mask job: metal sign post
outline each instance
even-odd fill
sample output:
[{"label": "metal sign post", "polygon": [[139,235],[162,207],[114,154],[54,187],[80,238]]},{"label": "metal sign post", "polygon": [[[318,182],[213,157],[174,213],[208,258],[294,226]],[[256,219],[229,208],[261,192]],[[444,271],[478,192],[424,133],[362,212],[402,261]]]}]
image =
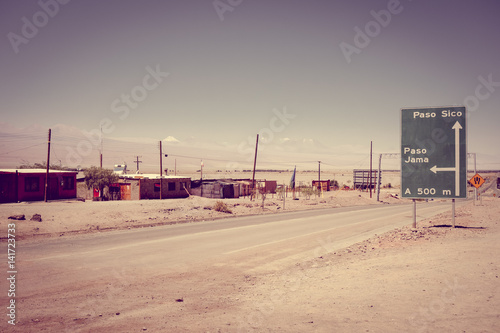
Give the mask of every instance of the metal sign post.
[{"label": "metal sign post", "polygon": [[452,199],[452,225],[454,229],[455,227],[455,199]]},{"label": "metal sign post", "polygon": [[416,229],[416,201],[415,199],[411,200],[413,201],[413,219],[412,228]]}]

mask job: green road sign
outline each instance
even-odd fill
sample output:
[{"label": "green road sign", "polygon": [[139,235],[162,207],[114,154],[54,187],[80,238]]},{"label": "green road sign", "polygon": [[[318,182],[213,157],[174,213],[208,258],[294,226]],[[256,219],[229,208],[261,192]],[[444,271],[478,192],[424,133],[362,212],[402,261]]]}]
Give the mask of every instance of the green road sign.
[{"label": "green road sign", "polygon": [[401,109],[401,197],[410,198],[466,198],[467,151],[466,146],[466,107],[440,107],[436,108]]}]

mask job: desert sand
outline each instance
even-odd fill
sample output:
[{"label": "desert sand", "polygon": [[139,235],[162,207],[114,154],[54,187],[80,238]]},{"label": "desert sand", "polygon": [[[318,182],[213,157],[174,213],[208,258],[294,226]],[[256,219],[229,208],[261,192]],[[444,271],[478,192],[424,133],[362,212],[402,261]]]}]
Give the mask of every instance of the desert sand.
[{"label": "desert sand", "polygon": [[[450,215],[444,214],[419,222],[416,230],[406,226],[339,250],[330,251],[327,238],[316,244],[315,255],[276,261],[271,265],[248,267],[241,263],[254,260],[244,253],[226,263],[208,263],[204,266],[180,271],[159,271],[144,278],[122,272],[112,280],[64,289],[50,290],[45,294],[20,299],[18,323],[14,327],[6,324],[6,318],[0,325],[2,331],[27,332],[344,332],[500,332],[500,255],[500,201],[497,196],[485,196],[481,202],[469,201],[457,209],[456,228],[450,228]],[[24,213],[27,220],[16,222],[20,249],[24,242],[42,242],[48,237],[80,237],[80,233],[93,233],[174,223],[199,223],[211,219],[237,215],[278,213],[284,209],[282,199],[267,197],[262,208],[262,199],[251,201],[247,198],[224,200],[232,214],[211,210],[216,200],[196,197],[186,199],[116,202],[86,202],[74,201],[7,204],[0,206],[2,235],[6,235],[7,216]],[[410,201],[397,198],[397,190],[384,190],[379,203],[366,192],[352,191],[325,192],[322,197],[286,199],[284,210],[297,210],[373,204],[404,204]],[[33,214],[40,214],[43,222],[29,221]]]}]

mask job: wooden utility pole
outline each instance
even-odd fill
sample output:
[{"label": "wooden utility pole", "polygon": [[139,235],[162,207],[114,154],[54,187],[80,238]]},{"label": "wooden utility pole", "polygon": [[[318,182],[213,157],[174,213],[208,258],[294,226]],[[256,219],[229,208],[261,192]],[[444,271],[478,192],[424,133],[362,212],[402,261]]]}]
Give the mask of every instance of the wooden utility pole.
[{"label": "wooden utility pole", "polygon": [[257,134],[256,139],[255,153],[254,160],[253,172],[252,183],[252,190],[251,199],[253,199],[253,197],[255,190],[255,181],[256,163],[257,158],[258,146],[259,134]]},{"label": "wooden utility pole", "polygon": [[100,132],[100,167],[102,170],[102,160],[103,162],[102,147],[103,143],[102,136],[102,127],[101,125]]},{"label": "wooden utility pole", "polygon": [[51,136],[51,129],[49,129],[48,134],[48,147],[47,158],[46,175],[45,184],[44,201],[47,202],[48,198],[49,177],[50,156],[50,152]]},{"label": "wooden utility pole", "polygon": [[159,143],[160,155],[160,201],[162,198],[162,171],[163,173],[162,166],[162,142],[160,139]]},{"label": "wooden utility pole", "polygon": [[141,163],[143,162],[139,160],[139,157],[143,157],[141,156],[136,156],[136,159],[137,171],[139,171],[139,163]]},{"label": "wooden utility pole", "polygon": [[320,171],[320,167],[321,161],[318,161],[318,190],[319,192],[322,188],[321,184]]},{"label": "wooden utility pole", "polygon": [[372,198],[372,142],[371,140],[370,147],[370,169],[369,182],[370,194],[370,198]]}]

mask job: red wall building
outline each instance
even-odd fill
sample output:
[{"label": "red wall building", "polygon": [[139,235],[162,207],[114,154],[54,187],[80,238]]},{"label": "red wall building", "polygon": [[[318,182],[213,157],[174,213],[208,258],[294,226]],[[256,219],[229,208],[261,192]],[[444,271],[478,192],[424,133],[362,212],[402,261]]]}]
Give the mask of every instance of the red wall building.
[{"label": "red wall building", "polygon": [[[44,201],[45,187],[46,170],[40,169],[0,169],[0,203],[26,201]],[[48,200],[67,199],[76,198],[76,171],[71,171],[49,170],[48,194]]]}]

